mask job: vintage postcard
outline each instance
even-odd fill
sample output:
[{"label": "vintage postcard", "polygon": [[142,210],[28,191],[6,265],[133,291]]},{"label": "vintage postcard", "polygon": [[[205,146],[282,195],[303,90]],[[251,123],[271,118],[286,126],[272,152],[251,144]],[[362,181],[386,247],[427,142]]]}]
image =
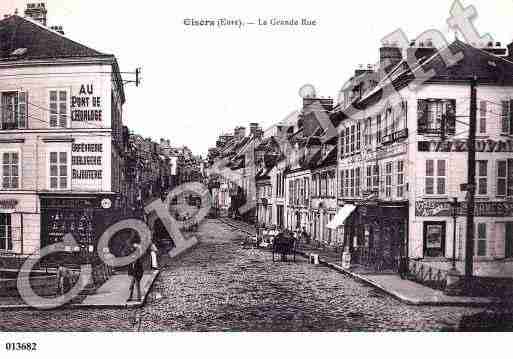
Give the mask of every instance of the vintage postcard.
[{"label": "vintage postcard", "polygon": [[[513,1],[456,0],[408,1],[198,1],[2,0],[0,9],[0,352],[3,359],[19,353],[45,358],[64,348],[49,344],[52,338],[71,339],[68,355],[115,355],[116,349],[94,334],[109,332],[130,358],[133,339],[149,355],[156,355],[153,339],[177,348],[176,333],[187,333],[190,347],[199,347],[215,333],[223,344],[227,333],[248,335],[238,356],[258,355],[247,347],[264,348],[270,340],[278,348],[305,344],[299,335],[292,344],[280,345],[286,334],[327,332],[335,352],[352,341],[351,332],[418,332],[457,332],[513,332],[513,41]],[[312,342],[308,348],[330,347],[330,341]],[[213,355],[216,345],[209,346],[203,355]]]}]

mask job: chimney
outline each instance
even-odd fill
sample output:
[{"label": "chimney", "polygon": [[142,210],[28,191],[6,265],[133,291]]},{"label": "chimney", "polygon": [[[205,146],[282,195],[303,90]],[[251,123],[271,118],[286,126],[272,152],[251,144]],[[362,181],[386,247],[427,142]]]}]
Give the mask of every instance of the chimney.
[{"label": "chimney", "polygon": [[422,41],[413,41],[410,46],[407,50],[407,58],[409,59],[413,58],[413,62],[414,62],[423,58],[431,57],[433,55],[437,52],[437,48],[433,45],[432,41],[428,39],[426,42]]},{"label": "chimney", "polygon": [[390,45],[386,44],[380,48],[380,69],[383,74],[387,74],[401,61],[403,57],[401,48],[397,47],[398,46]]},{"label": "chimney", "polygon": [[257,136],[257,133],[259,129],[259,124],[257,123],[250,123],[250,135],[251,135],[255,137]]},{"label": "chimney", "polygon": [[237,139],[242,139],[246,134],[246,128],[244,127],[239,126],[234,129],[234,137],[239,138]]},{"label": "chimney", "polygon": [[27,3],[27,6],[24,13],[25,17],[29,17],[45,26],[47,26],[47,10],[45,4],[45,3],[40,2],[42,3]]}]

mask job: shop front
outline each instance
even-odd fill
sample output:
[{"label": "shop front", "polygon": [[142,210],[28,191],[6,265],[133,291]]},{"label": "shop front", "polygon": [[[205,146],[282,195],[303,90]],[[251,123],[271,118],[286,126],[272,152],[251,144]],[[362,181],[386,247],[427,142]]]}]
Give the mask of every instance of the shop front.
[{"label": "shop front", "polygon": [[58,195],[51,193],[46,194],[40,194],[41,222],[41,248],[57,243],[62,242],[66,234],[71,234],[78,245],[73,248],[67,248],[71,252],[79,252],[83,254],[95,252],[98,240],[105,230],[111,225],[121,218],[118,218],[120,211],[115,208],[116,199],[114,195],[76,195],[68,194]]},{"label": "shop front", "polygon": [[398,203],[367,202],[363,203],[345,204],[337,215],[345,216],[344,225],[342,233],[343,239],[343,247],[351,253],[353,263],[368,267],[378,271],[387,270],[397,270],[401,258],[407,258],[408,208],[407,204]]}]

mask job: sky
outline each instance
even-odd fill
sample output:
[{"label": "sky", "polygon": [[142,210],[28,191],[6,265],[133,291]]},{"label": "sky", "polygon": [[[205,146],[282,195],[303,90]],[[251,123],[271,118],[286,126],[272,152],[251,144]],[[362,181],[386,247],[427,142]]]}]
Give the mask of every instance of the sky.
[{"label": "sky", "polygon": [[[124,108],[124,123],[134,132],[158,141],[162,137],[169,138],[174,146],[187,145],[195,154],[206,154],[208,148],[214,146],[217,136],[238,126],[249,127],[249,123],[257,121],[264,129],[280,121],[301,106],[299,90],[305,83],[314,85],[320,97],[334,97],[360,64],[376,63],[379,59],[380,39],[400,27],[411,40],[428,29],[438,29],[451,41],[455,38],[446,23],[453,0],[414,1],[410,0],[306,1],[261,0],[257,1],[201,0],[174,1],[82,0],[47,0],[49,25],[63,25],[67,37],[97,50],[116,55],[122,71],[135,71],[135,67],[142,67],[142,83],[140,87],[126,85],[127,101]],[[475,5],[478,15],[475,24],[480,33],[490,33],[495,40],[507,44],[513,41],[513,0],[464,0],[463,6]],[[183,24],[186,18],[220,18],[236,18],[255,23],[259,19],[305,17],[317,20],[316,27],[232,27],[213,30],[207,27],[188,27]],[[12,14],[17,7],[22,15],[27,0],[0,0],[0,14]]]}]

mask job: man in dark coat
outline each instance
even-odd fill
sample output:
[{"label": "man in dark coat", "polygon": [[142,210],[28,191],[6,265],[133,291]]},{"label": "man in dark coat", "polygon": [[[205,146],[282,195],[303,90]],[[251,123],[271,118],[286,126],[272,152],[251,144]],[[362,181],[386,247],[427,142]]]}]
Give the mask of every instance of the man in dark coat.
[{"label": "man in dark coat", "polygon": [[134,286],[137,288],[137,297],[136,301],[141,301],[141,292],[140,283],[142,278],[144,274],[144,270],[142,260],[142,256],[140,256],[140,247],[138,244],[134,244],[135,251],[134,254],[139,256],[135,261],[130,264],[128,270],[128,274],[131,278],[130,293],[128,301],[132,301],[133,296]]}]

